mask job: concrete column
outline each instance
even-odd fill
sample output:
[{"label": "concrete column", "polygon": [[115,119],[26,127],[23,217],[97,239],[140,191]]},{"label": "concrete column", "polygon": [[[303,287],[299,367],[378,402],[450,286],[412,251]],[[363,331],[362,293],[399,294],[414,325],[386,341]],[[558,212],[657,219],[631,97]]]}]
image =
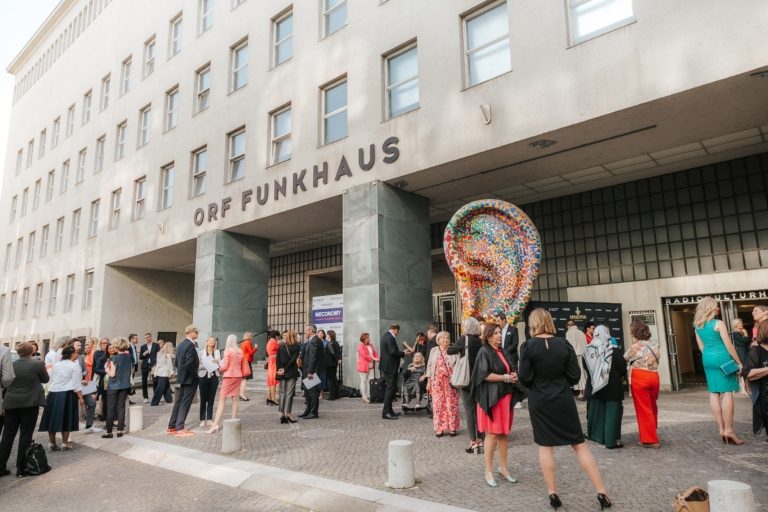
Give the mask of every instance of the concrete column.
[{"label": "concrete column", "polygon": [[[235,334],[240,338],[244,331],[251,331],[255,334],[266,329],[267,321],[267,305],[269,270],[269,241],[264,239],[218,231],[202,233],[197,241],[194,290],[193,323],[199,328],[203,344],[206,336],[217,336],[222,349],[228,334]],[[262,354],[266,337],[262,335],[253,340],[259,344]]]},{"label": "concrete column", "polygon": [[368,332],[377,350],[380,337],[387,329],[390,323],[398,323],[401,327],[399,341],[407,340],[411,345],[417,331],[425,331],[432,317],[432,271],[430,246],[429,202],[425,198],[376,181],[348,189],[343,196],[343,284],[344,306],[344,380],[346,385],[358,387],[359,379],[356,369],[356,353],[360,332]]}]

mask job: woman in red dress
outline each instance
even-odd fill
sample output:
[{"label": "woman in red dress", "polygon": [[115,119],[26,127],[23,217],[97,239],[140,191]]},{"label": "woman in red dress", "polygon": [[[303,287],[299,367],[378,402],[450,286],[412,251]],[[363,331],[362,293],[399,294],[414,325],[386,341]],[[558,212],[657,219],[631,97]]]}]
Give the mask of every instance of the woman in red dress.
[{"label": "woman in red dress", "polygon": [[451,386],[450,381],[454,366],[459,357],[457,354],[449,355],[447,351],[450,341],[450,336],[448,332],[442,331],[436,335],[437,346],[431,349],[426,374],[433,405],[433,424],[437,438],[447,434],[452,437],[456,436],[459,425],[458,396],[457,391]]},{"label": "woman in red dress", "polygon": [[507,468],[508,437],[513,421],[512,397],[514,384],[518,380],[516,371],[501,348],[501,329],[497,324],[487,323],[483,329],[482,339],[483,347],[478,351],[471,379],[473,396],[477,404],[477,430],[485,433],[485,481],[491,487],[499,486],[494,478],[493,463],[494,453],[497,446],[499,454],[498,474],[510,483],[517,483],[516,477],[511,476]]},{"label": "woman in red dress", "polygon": [[266,346],[267,360],[267,388],[268,392],[266,401],[267,405],[278,405],[277,398],[277,388],[278,382],[276,378],[277,364],[277,354],[279,347],[278,336],[280,334],[276,331],[271,331],[269,339]]}]

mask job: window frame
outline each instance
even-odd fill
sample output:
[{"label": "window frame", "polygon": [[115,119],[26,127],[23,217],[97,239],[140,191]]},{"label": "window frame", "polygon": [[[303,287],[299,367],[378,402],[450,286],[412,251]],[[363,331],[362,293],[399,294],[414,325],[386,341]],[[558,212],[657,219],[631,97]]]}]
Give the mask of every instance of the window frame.
[{"label": "window frame", "polygon": [[87,147],[81,149],[78,153],[78,157],[76,175],[75,185],[83,182],[85,178],[86,170],[87,152]]},{"label": "window frame", "polygon": [[[240,162],[245,162],[246,158],[247,150],[246,126],[243,126],[232,131],[227,134],[227,152],[228,162],[226,180],[226,184],[234,183],[245,178],[245,163],[242,164],[242,175],[237,178],[233,178],[233,173],[234,165]],[[233,154],[234,142],[235,136],[243,135],[243,152],[238,154]]]},{"label": "window frame", "polygon": [[[210,94],[211,88],[210,84],[211,78],[210,74],[211,72],[211,64],[210,62],[197,69],[195,73],[195,113],[198,113],[208,109],[210,105]],[[202,77],[207,74],[208,78],[208,87],[202,90]],[[205,100],[205,105],[201,108],[201,102]]]},{"label": "window frame", "polygon": [[61,120],[61,116],[57,116],[53,121],[52,127],[51,148],[55,148],[58,144],[60,135]]},{"label": "window frame", "polygon": [[50,226],[49,224],[45,224],[42,228],[41,233],[41,237],[40,252],[39,256],[41,259],[46,257],[48,249],[49,242]]},{"label": "window frame", "polygon": [[54,316],[56,310],[58,295],[58,278],[50,280],[49,290],[48,311],[47,316]]},{"label": "window frame", "polygon": [[32,263],[34,260],[34,256],[36,240],[36,231],[31,231],[28,236],[26,263]]},{"label": "window frame", "polygon": [[168,59],[170,59],[181,52],[183,41],[183,10],[169,20],[168,55]]},{"label": "window frame", "polygon": [[91,118],[92,96],[92,89],[89,89],[83,96],[83,102],[81,116],[81,126],[85,126],[89,122]]},{"label": "window frame", "polygon": [[42,306],[44,291],[44,283],[37,283],[36,288],[35,301],[33,311],[33,317],[38,318],[42,311]]},{"label": "window frame", "polygon": [[[198,35],[202,35],[213,27],[213,14],[215,3],[213,0],[199,0],[198,5]],[[209,6],[208,11],[204,10],[205,5]],[[207,24],[206,26],[206,20],[209,20]]]},{"label": "window frame", "polygon": [[[165,98],[164,133],[178,127],[180,102],[180,89],[178,83],[166,91]],[[173,109],[171,107],[173,103]]]},{"label": "window frame", "polygon": [[74,130],[75,118],[75,111],[77,105],[73,104],[68,107],[67,112],[66,124],[65,129],[65,138],[69,137],[73,134]]},{"label": "window frame", "polygon": [[65,217],[62,216],[57,219],[56,224],[56,228],[54,242],[54,253],[57,253],[61,251],[63,247],[64,234],[65,226]]},{"label": "window frame", "polygon": [[44,128],[40,131],[38,147],[38,160],[44,157],[46,149],[47,129]]},{"label": "window frame", "polygon": [[70,246],[74,246],[79,243],[80,225],[82,213],[81,208],[77,208],[72,213],[72,221],[70,229]]},{"label": "window frame", "polygon": [[114,160],[118,161],[125,157],[125,148],[127,140],[127,120],[123,120],[122,122],[118,123],[116,127],[115,150]]},{"label": "window frame", "polygon": [[[275,165],[292,159],[292,128],[293,124],[292,119],[292,103],[287,103],[270,113],[270,156],[268,165]],[[287,112],[290,116],[289,120],[290,128],[285,134],[277,135],[277,117]],[[278,150],[281,144],[287,141],[291,144],[291,149],[286,159],[278,160]]]},{"label": "window frame", "polygon": [[94,174],[98,174],[103,170],[104,166],[104,162],[106,147],[106,133],[97,138],[95,146],[94,155]]},{"label": "window frame", "polygon": [[121,208],[122,194],[122,187],[121,187],[112,191],[110,197],[110,213],[108,229],[113,230],[119,227],[119,221]]},{"label": "window frame", "polygon": [[71,163],[70,159],[66,159],[62,164],[62,172],[60,182],[60,194],[66,193],[68,189],[69,175]]},{"label": "window frame", "polygon": [[334,31],[330,32],[328,27],[329,17],[333,12],[341,8],[347,8],[348,4],[347,0],[341,0],[338,4],[328,9],[328,0],[321,0],[322,31],[322,38],[326,38],[338,32],[348,25],[348,12],[345,16],[345,20],[343,24]]},{"label": "window frame", "polygon": [[[249,53],[248,37],[245,37],[230,47],[230,58],[229,75],[230,87],[229,93],[231,94],[239,90],[248,85],[248,67]],[[234,67],[236,66],[238,52],[244,48],[246,49],[245,63],[238,68]],[[245,82],[236,87],[237,82],[237,78],[244,69]]]},{"label": "window frame", "polygon": [[76,280],[76,276],[74,273],[66,276],[65,289],[65,294],[64,312],[66,313],[71,312],[74,304],[75,292]]},{"label": "window frame", "polygon": [[137,141],[137,149],[149,143],[150,141],[152,118],[152,108],[151,103],[146,105],[139,110],[139,121]]},{"label": "window frame", "polygon": [[293,23],[293,6],[291,6],[279,14],[272,19],[272,66],[273,68],[291,60],[293,57],[293,46],[291,48],[291,52],[289,56],[283,60],[279,60],[279,52],[280,46],[290,40],[291,44],[293,45],[294,31],[292,26],[291,34],[278,41],[279,25],[284,22],[290,17]]},{"label": "window frame", "polygon": [[146,78],[151,75],[154,71],[156,59],[156,46],[157,48],[156,34],[152,34],[144,43],[142,77]]},{"label": "window frame", "polygon": [[[384,55],[384,80],[385,102],[385,111],[386,119],[389,120],[406,114],[420,108],[420,81],[418,55],[418,45],[417,40],[412,40]],[[390,61],[414,49],[416,50],[417,71],[416,75],[412,76],[393,84],[390,84],[390,76],[389,65]],[[419,94],[419,101],[413,106],[408,109],[393,115],[392,112],[391,102],[392,90],[407,84],[414,80],[418,81],[417,90]]]},{"label": "window frame", "polygon": [[[345,74],[344,76],[328,83],[321,88],[321,141],[320,145],[323,146],[345,139],[349,136],[349,118],[347,114],[346,128],[346,132],[343,136],[331,141],[327,140],[327,136],[326,121],[332,117],[343,112],[348,112],[349,108],[349,88],[348,79]],[[345,106],[329,113],[326,112],[327,100],[327,93],[331,90],[342,85],[347,84],[347,92]]]},{"label": "window frame", "polygon": [[146,185],[147,183],[145,175],[134,180],[134,186],[132,206],[132,221],[135,221],[143,219],[146,213]]},{"label": "window frame", "polygon": [[100,111],[103,111],[108,108],[110,100],[111,82],[111,73],[110,73],[101,78],[100,103]]},{"label": "window frame", "polygon": [[[463,60],[465,81],[465,88],[470,88],[476,86],[513,71],[512,63],[511,44],[511,31],[508,13],[509,13],[508,4],[507,0],[497,0],[482,6],[462,15],[463,49],[464,56]],[[470,63],[472,54],[485,49],[503,40],[505,37],[508,42],[508,50],[510,54],[510,65],[509,69],[484,80],[473,83],[471,79],[471,68]],[[469,22],[502,5],[507,5],[505,12],[507,17],[507,33],[483,44],[475,48],[469,49]]]},{"label": "window frame", "polygon": [[573,11],[578,7],[595,0],[566,0],[566,12],[569,47],[575,46],[601,36],[618,29],[637,22],[635,11],[634,0],[630,0],[632,7],[632,15],[623,19],[612,23],[592,32],[579,36],[575,36],[575,26],[577,18]]},{"label": "window frame", "polygon": [[[191,154],[191,174],[190,197],[197,197],[205,194],[207,182],[207,174],[209,158],[207,145],[196,149]],[[203,153],[205,153],[205,168],[201,171],[199,167],[199,156]],[[198,192],[198,183],[202,184],[202,190]]]},{"label": "window frame", "polygon": [[89,218],[87,238],[93,238],[98,235],[98,231],[100,208],[100,199],[96,199],[91,202]]},{"label": "window frame", "polygon": [[173,202],[175,174],[175,162],[171,162],[161,167],[160,180],[160,193],[158,199],[158,210],[160,211],[168,209],[173,206]]},{"label": "window frame", "polygon": [[127,94],[130,90],[131,86],[131,82],[130,78],[132,65],[132,55],[130,55],[121,62],[120,90],[120,96]]},{"label": "window frame", "polygon": [[45,201],[46,203],[50,202],[53,198],[55,187],[55,169],[48,172],[46,183],[46,194]]}]

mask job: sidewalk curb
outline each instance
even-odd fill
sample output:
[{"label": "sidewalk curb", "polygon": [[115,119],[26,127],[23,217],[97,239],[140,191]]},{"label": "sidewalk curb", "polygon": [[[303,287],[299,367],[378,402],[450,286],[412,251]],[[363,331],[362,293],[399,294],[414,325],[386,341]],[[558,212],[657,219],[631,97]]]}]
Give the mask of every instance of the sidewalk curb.
[{"label": "sidewalk curb", "polygon": [[289,504],[320,512],[473,512],[467,509],[395,494],[380,490],[271,466],[240,460],[151,440],[130,436],[121,439],[109,440],[87,436],[79,440],[81,444],[90,448],[106,451],[125,458],[220,484],[251,491]]}]

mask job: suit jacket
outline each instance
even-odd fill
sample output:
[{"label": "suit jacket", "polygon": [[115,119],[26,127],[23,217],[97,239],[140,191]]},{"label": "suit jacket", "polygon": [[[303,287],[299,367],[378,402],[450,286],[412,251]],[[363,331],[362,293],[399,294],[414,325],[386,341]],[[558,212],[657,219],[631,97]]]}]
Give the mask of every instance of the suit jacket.
[{"label": "suit jacket", "polygon": [[389,330],[382,335],[380,342],[380,366],[382,373],[391,374],[395,374],[399,370],[400,364],[400,360],[405,357],[405,353],[399,349],[395,338]]},{"label": "suit jacket", "polygon": [[508,325],[506,335],[502,340],[502,347],[508,359],[508,361],[512,363],[515,369],[517,368],[519,361],[518,349],[519,341],[519,334],[516,325]]},{"label": "suit jacket", "polygon": [[302,373],[305,378],[310,374],[317,374],[319,369],[323,350],[322,341],[315,335],[306,342],[302,348]]},{"label": "suit jacket", "polygon": [[177,369],[176,373],[177,377],[177,383],[181,385],[197,385],[198,381],[198,376],[199,358],[196,346],[191,339],[185,338],[177,348],[176,363]]},{"label": "suit jacket", "polygon": [[2,402],[3,409],[14,409],[41,406],[45,405],[45,397],[41,385],[48,382],[50,378],[43,362],[38,360],[27,358],[22,358],[13,363],[13,369],[15,373],[15,377],[10,384]]},{"label": "suit jacket", "polygon": [[131,358],[133,367],[138,367],[139,360],[138,358],[139,354],[139,350],[138,345],[134,345],[129,342],[129,348],[128,348]]},{"label": "suit jacket", "polygon": [[142,369],[149,369],[157,364],[157,354],[159,349],[159,345],[153,342],[150,349],[149,354],[145,356],[144,353],[146,349],[146,343],[139,346],[139,351]]},{"label": "suit jacket", "polygon": [[341,360],[342,354],[341,348],[337,341],[328,341],[328,345],[324,347],[323,360],[325,368],[333,367],[337,366],[339,360]]}]

